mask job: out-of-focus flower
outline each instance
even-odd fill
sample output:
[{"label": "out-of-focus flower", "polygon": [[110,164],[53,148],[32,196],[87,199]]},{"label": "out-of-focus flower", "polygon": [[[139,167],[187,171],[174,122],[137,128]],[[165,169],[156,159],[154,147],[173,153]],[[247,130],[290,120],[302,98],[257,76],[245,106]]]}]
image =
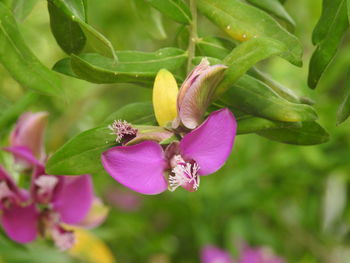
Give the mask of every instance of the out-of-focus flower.
[{"label": "out-of-focus flower", "polygon": [[284,261],[282,258],[278,257],[272,253],[270,249],[262,247],[255,248],[244,245],[237,260],[234,260],[228,251],[223,250],[217,247],[210,245],[203,247],[200,255],[201,263],[231,263],[235,262],[240,263],[283,263]]},{"label": "out-of-focus flower", "polygon": [[106,219],[109,212],[109,208],[104,204],[100,198],[96,197],[94,197],[94,198],[91,209],[83,220],[79,222],[79,226],[86,228],[94,228],[102,224]]},{"label": "out-of-focus flower", "polygon": [[[0,165],[0,223],[9,237],[15,241],[21,243],[26,243],[35,240],[38,234],[45,236],[51,236],[57,247],[63,250],[69,249],[73,245],[75,240],[74,233],[63,226],[66,225],[77,225],[85,219],[90,227],[95,226],[102,222],[106,215],[91,216],[87,221],[87,216],[91,208],[94,197],[91,175],[67,176],[46,175],[45,171],[44,158],[43,136],[47,114],[45,113],[27,113],[21,116],[10,138],[11,146],[3,149],[13,154],[15,159],[26,164],[26,168],[31,168],[32,172],[31,182],[29,191],[19,188],[8,173]],[[43,157],[40,162],[38,158]]]},{"label": "out-of-focus flower", "polygon": [[[162,148],[159,144],[153,141],[147,141],[131,146],[119,146],[111,148],[102,154],[102,163],[106,171],[115,179],[120,183],[133,190],[143,194],[158,194],[166,190],[169,183],[169,190],[174,191],[179,185],[189,191],[194,191],[198,189],[199,185],[199,176],[207,175],[215,172],[225,163],[232,149],[236,132],[236,122],[232,113],[227,109],[223,109],[212,113],[202,125],[184,136],[180,142],[170,144],[164,152]],[[168,176],[168,179],[164,176],[165,172]]]},{"label": "out-of-focus flower", "polygon": [[42,161],[46,158],[45,154],[45,150],[43,142],[44,140],[44,134],[47,122],[48,112],[38,112],[36,113],[28,112],[21,115],[10,135],[10,139],[9,140],[10,144],[8,149],[12,149],[15,154],[15,160],[18,165],[22,170],[27,169],[31,167],[29,163],[24,160],[20,155],[30,153],[38,160]]},{"label": "out-of-focus flower", "polygon": [[226,251],[211,245],[208,245],[204,247],[203,246],[200,257],[201,259],[201,263],[233,263],[232,257],[231,257],[230,253]]},{"label": "out-of-focus flower", "polygon": [[136,211],[140,208],[142,204],[142,200],[139,195],[129,190],[124,190],[114,187],[110,189],[109,189],[106,194],[106,201],[113,206],[114,206],[125,212],[131,212]]},{"label": "out-of-focus flower", "polygon": [[284,263],[283,259],[280,258],[274,255],[269,249],[265,248],[254,248],[246,246],[245,246],[241,252],[240,255],[240,259],[239,257],[238,263]]},{"label": "out-of-focus flower", "polygon": [[72,256],[82,260],[87,263],[112,263],[116,262],[114,258],[112,253],[106,244],[101,240],[88,231],[82,228],[76,227],[72,228],[68,228],[74,232],[76,241],[73,247],[68,251]]},{"label": "out-of-focus flower", "polygon": [[31,202],[29,194],[26,190],[19,189],[10,176],[1,165],[0,168],[0,222],[6,233],[13,240],[20,243],[27,243],[32,241],[37,237],[38,229],[37,231],[38,224],[39,212],[34,204]]}]

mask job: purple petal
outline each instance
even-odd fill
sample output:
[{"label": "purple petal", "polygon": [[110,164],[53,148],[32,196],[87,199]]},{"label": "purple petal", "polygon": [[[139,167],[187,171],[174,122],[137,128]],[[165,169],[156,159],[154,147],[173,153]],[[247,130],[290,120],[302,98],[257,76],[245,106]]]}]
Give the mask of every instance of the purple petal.
[{"label": "purple petal", "polygon": [[38,231],[37,225],[38,221],[38,213],[34,205],[24,206],[17,205],[13,205],[9,208],[3,209],[3,213],[1,219],[1,223],[7,235],[12,239],[17,242],[22,243],[27,243],[32,241],[36,239]]},{"label": "purple petal", "polygon": [[159,194],[167,189],[167,183],[164,177],[163,172],[166,166],[166,164],[163,151],[161,147],[158,143],[151,141],[146,141],[136,145],[130,146],[122,146],[114,147],[106,151],[102,155],[102,163],[106,171],[117,181],[127,187],[137,192],[144,194]]},{"label": "purple petal", "polygon": [[180,147],[181,155],[188,159],[193,159],[198,163],[200,168],[199,173],[201,175],[207,175],[216,171],[222,167],[231,153],[236,133],[236,121],[232,113],[227,109],[222,109],[211,113],[205,122],[193,131],[184,136],[180,143]]},{"label": "purple petal", "polygon": [[17,123],[15,128],[12,132],[10,136],[10,146],[24,146],[30,149],[36,157],[41,158],[44,154],[44,149],[43,142],[45,127],[46,127],[48,112],[40,112],[34,113],[29,112],[22,114]]},{"label": "purple petal", "polygon": [[214,246],[208,245],[204,247],[201,252],[201,263],[217,263],[215,262],[224,263],[233,263],[233,261],[230,254],[226,251],[218,248]]},{"label": "purple petal", "polygon": [[58,188],[54,198],[53,205],[54,209],[59,213],[63,222],[69,224],[78,224],[82,220],[83,220],[88,213],[92,205],[93,198],[94,198],[92,181],[90,175],[82,175],[78,176],[60,176],[62,179],[62,181]]},{"label": "purple petal", "polygon": [[241,253],[241,254],[240,258],[238,262],[241,263],[284,263],[283,259],[280,258],[275,256],[270,250],[266,250],[262,248],[257,248],[245,247]]},{"label": "purple petal", "polygon": [[28,147],[24,146],[12,146],[8,147],[5,147],[2,149],[13,154],[15,158],[16,162],[16,163],[20,168],[24,170],[32,167],[33,166],[43,166],[41,162],[38,160],[36,158],[33,154],[33,153]]},{"label": "purple petal", "polygon": [[2,205],[2,203],[1,202],[3,198],[9,198],[14,202],[19,202],[25,199],[24,193],[22,193],[12,178],[2,166],[0,164],[0,180],[2,191],[0,194],[0,209]]}]

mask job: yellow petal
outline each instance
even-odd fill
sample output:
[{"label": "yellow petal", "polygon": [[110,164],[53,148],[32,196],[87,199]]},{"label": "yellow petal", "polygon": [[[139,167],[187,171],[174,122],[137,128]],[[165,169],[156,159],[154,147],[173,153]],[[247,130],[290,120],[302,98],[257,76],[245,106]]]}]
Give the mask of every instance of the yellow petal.
[{"label": "yellow petal", "polygon": [[173,75],[168,71],[162,68],[157,74],[154,84],[153,89],[153,104],[155,115],[157,121],[160,126],[165,126],[169,122],[175,119],[177,115],[177,101],[178,87],[175,79]]},{"label": "yellow petal", "polygon": [[85,262],[92,263],[114,263],[116,262],[111,251],[104,242],[85,229],[75,227],[71,227],[74,231],[76,242],[73,247],[69,250],[69,254]]}]

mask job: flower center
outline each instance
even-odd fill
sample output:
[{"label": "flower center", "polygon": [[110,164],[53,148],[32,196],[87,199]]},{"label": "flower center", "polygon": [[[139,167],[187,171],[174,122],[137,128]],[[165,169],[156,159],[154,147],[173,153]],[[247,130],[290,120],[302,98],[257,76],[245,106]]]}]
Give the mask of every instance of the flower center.
[{"label": "flower center", "polygon": [[112,124],[107,127],[112,131],[111,135],[112,134],[116,135],[116,142],[119,143],[123,140],[129,141],[135,137],[138,131],[135,127],[134,129],[131,124],[124,120],[125,121],[119,120],[115,120]]},{"label": "flower center", "polygon": [[9,205],[10,200],[14,199],[15,198],[15,194],[13,192],[9,187],[7,183],[4,181],[0,181],[0,203],[4,204],[5,205]]},{"label": "flower center", "polygon": [[187,191],[194,191],[198,190],[200,181],[199,177],[198,172],[200,168],[198,164],[195,161],[185,162],[181,155],[176,155],[171,159],[172,172],[169,177],[169,190],[174,191],[180,186],[184,187]]},{"label": "flower center", "polygon": [[41,175],[40,177],[35,180],[35,186],[37,187],[36,196],[38,202],[43,203],[45,204],[50,202],[55,188],[58,183],[58,179],[56,176],[50,175]]}]

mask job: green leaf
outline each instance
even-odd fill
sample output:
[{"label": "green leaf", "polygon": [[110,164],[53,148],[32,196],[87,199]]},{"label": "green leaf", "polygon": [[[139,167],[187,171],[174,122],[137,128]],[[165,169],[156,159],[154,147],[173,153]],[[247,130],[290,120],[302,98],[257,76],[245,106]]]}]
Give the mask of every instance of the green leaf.
[{"label": "green leaf", "polygon": [[[326,31],[319,29],[319,26],[316,27],[314,33],[314,42],[319,43],[311,58],[309,67],[308,84],[310,88],[315,89],[322,75],[330,63],[337,52],[338,46],[341,41],[344,34],[348,27],[349,23],[347,15],[347,11],[346,4],[345,0],[344,0],[337,6],[336,13],[332,16],[323,19],[327,21],[327,23],[320,20],[319,25],[321,24],[328,29]],[[327,0],[324,0],[324,8],[327,7]],[[327,10],[325,12],[329,12]]]},{"label": "green leaf", "polygon": [[278,41],[272,39],[262,38],[257,39],[252,39],[239,45],[225,58],[223,62],[229,67],[226,71],[225,77],[218,87],[217,89],[216,96],[217,98],[223,94],[226,90],[255,64],[260,61],[274,55],[278,55],[286,51],[286,47]]},{"label": "green leaf", "polygon": [[[73,71],[79,78],[95,83],[123,83],[127,82],[142,83],[152,83],[158,71],[163,68],[167,69],[172,72],[178,69],[186,62],[187,54],[185,51],[175,48],[166,48],[153,52],[125,51],[117,52],[120,61],[116,64],[112,59],[96,54],[84,54],[78,57],[74,55],[71,58],[71,64]],[[57,66],[53,66],[55,70],[60,70],[61,73],[71,75],[69,63],[60,61]]]},{"label": "green leaf", "polygon": [[[247,73],[250,75],[258,79],[266,84],[278,94],[278,95],[287,100],[294,103],[302,103],[302,99],[298,97],[296,93],[292,90],[284,86],[280,83],[274,80],[269,76],[266,74],[255,68],[253,68]],[[304,103],[307,104],[309,103]]]},{"label": "green leaf", "polygon": [[135,103],[126,106],[120,109],[107,118],[105,122],[102,126],[82,132],[74,137],[60,148],[48,161],[46,167],[46,172],[49,174],[64,175],[76,175],[88,173],[93,174],[103,171],[103,168],[100,160],[102,152],[118,144],[115,142],[116,136],[111,134],[111,132],[108,126],[112,121],[120,119],[125,120],[132,124],[148,124],[156,122],[153,115],[153,121],[150,116],[153,111],[152,103]]},{"label": "green leaf", "polygon": [[111,124],[114,120],[119,120],[117,119],[126,120],[133,124],[152,125],[156,125],[157,121],[156,121],[153,109],[153,107],[152,103],[146,102],[142,103],[133,103],[125,106],[121,108],[115,112],[109,115],[103,122],[103,124],[107,125]]},{"label": "green leaf", "polygon": [[262,118],[249,116],[242,119],[237,119],[237,134],[243,134],[254,133],[265,130],[275,128],[288,128],[293,127],[293,128],[302,126],[300,122],[284,122],[274,121]]},{"label": "green leaf", "polygon": [[[64,52],[68,54],[75,53],[73,54],[78,54],[82,51],[85,46],[86,42],[86,38],[83,31],[78,23],[73,21],[70,16],[65,13],[52,2],[48,0],[48,8],[50,16],[50,22],[51,30],[57,42]],[[84,6],[81,6],[82,15],[85,17],[85,10]],[[80,2],[81,4],[84,2]]]},{"label": "green leaf", "polygon": [[37,91],[44,94],[57,96],[62,94],[59,77],[53,72],[43,65],[30,50],[25,43],[25,42],[18,29],[17,23],[9,9],[0,2],[0,61],[9,72],[15,80],[19,82],[23,86]]},{"label": "green leaf", "polygon": [[275,20],[265,12],[257,8],[238,0],[223,0],[219,1],[215,0],[197,0],[199,10],[205,15],[214,23],[227,33],[230,37],[241,42],[256,38],[271,38],[279,42],[286,47],[286,52],[279,55],[297,66],[301,66],[302,62],[301,58],[302,54],[302,46],[297,38],[286,30]]},{"label": "green leaf", "polygon": [[[117,56],[113,47],[110,41],[90,25],[86,23],[86,1],[82,0],[72,0],[74,1],[66,0],[48,0],[50,4],[61,10],[67,17],[67,19],[70,18],[72,22],[74,22],[78,24],[83,32],[91,47],[98,52],[106,56],[111,57],[117,62]],[[63,34],[59,34],[60,40],[58,41],[64,41],[60,38],[64,38]],[[66,22],[65,25],[68,26],[73,24]],[[75,36],[69,36],[69,38],[73,38]],[[61,25],[53,25],[57,27]],[[80,33],[77,37],[81,37]],[[67,33],[69,30],[67,27]],[[74,31],[76,34],[77,30]]]},{"label": "green leaf", "polygon": [[310,105],[292,103],[282,98],[264,83],[248,75],[244,75],[221,97],[220,102],[226,105],[237,109],[254,116],[257,116],[276,121],[289,122],[312,121],[318,118],[314,109]]},{"label": "green leaf", "polygon": [[302,145],[313,145],[325,143],[329,140],[329,135],[325,129],[316,122],[303,122],[302,127],[290,128],[276,128],[270,129],[263,131],[257,132],[258,135],[262,136],[271,140],[289,144]]},{"label": "green leaf", "polygon": [[[145,0],[133,0],[135,10],[140,21],[141,22],[144,29],[151,37],[158,40],[162,40],[166,39],[167,36],[163,26],[161,14],[156,10],[153,8],[148,4],[147,4]],[[139,11],[142,10],[142,12]]]},{"label": "green leaf", "polygon": [[40,96],[38,93],[30,92],[28,92],[17,101],[17,102],[10,106],[6,109],[1,111],[0,116],[0,131],[7,128],[13,123],[17,120],[18,116],[31,104],[32,104],[36,101],[37,101]]},{"label": "green leaf", "polygon": [[188,6],[187,5],[183,0],[146,0],[147,2],[157,9],[162,13],[175,21],[184,24],[190,24],[191,20],[192,20],[192,16]]},{"label": "green leaf", "polygon": [[318,44],[326,37],[330,30],[330,28],[332,24],[336,20],[338,15],[341,11],[340,9],[344,0],[323,0],[322,5],[322,12],[319,20],[316,25],[312,34],[312,41],[314,45]]},{"label": "green leaf", "polygon": [[350,115],[350,71],[346,80],[346,86],[348,90],[343,100],[343,101],[339,107],[337,114],[337,125],[338,125],[344,122]]},{"label": "green leaf", "polygon": [[294,29],[295,27],[295,22],[293,19],[285,9],[282,3],[281,3],[277,0],[246,0],[250,3],[271,14],[283,20],[287,23],[289,28]]},{"label": "green leaf", "polygon": [[39,0],[14,0],[12,4],[12,8],[14,17],[20,22],[23,22],[25,19],[30,13],[38,1]]},{"label": "green leaf", "polygon": [[236,45],[231,41],[227,39],[219,37],[205,37],[203,38],[199,38],[196,43],[196,52],[198,56],[206,56],[220,59],[224,59],[233,49]]}]

